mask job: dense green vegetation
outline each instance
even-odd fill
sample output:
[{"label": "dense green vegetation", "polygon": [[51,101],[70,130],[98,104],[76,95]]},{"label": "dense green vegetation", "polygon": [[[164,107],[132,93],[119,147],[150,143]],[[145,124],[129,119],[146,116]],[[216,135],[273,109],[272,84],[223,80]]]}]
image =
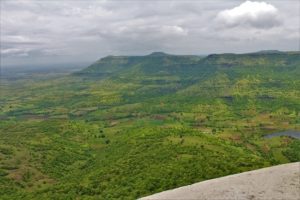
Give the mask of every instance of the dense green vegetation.
[{"label": "dense green vegetation", "polygon": [[110,56],[102,59],[84,70],[69,75],[45,77],[33,76],[15,79],[2,79],[0,87],[0,199],[133,199],[161,191],[196,182],[226,175],[283,163],[300,161],[300,141],[289,137],[276,137],[269,139],[262,137],[270,133],[283,130],[300,130],[300,52],[265,52],[238,55],[234,54],[211,55],[206,57],[192,56],[176,56],[157,52],[147,56]]}]

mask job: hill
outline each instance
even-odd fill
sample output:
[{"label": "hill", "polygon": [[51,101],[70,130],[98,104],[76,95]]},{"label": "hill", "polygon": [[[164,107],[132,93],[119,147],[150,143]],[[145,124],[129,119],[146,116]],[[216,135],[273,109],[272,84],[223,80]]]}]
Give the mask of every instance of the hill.
[{"label": "hill", "polygon": [[137,73],[150,74],[157,73],[155,74],[172,73],[179,73],[183,71],[177,71],[183,68],[190,67],[190,65],[194,65],[202,58],[199,56],[182,56],[166,54],[162,52],[154,52],[149,55],[145,56],[111,56],[105,57],[101,59],[87,68],[75,74],[84,75],[96,76],[101,77],[101,75],[113,75],[117,73],[129,73],[128,70],[132,73]]}]

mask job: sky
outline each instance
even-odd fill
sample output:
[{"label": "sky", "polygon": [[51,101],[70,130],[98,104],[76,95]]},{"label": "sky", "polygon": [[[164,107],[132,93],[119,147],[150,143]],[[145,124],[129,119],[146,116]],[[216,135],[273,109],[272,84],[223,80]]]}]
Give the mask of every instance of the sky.
[{"label": "sky", "polygon": [[299,50],[300,40],[300,0],[268,0],[262,1],[228,0],[113,0],[87,0],[83,1],[77,0],[54,0],[50,1],[26,0],[1,0],[0,25],[1,41],[1,66],[21,65],[20,66],[67,63],[91,62],[108,55],[144,55],[156,51],[161,51],[173,54],[183,54],[202,55],[214,53],[240,53],[274,49],[278,50],[289,51]]}]

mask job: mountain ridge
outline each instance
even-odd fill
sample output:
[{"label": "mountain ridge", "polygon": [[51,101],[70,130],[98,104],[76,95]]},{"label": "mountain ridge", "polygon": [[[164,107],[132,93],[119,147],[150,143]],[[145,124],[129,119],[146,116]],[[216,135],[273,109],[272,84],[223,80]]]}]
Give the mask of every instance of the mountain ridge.
[{"label": "mountain ridge", "polygon": [[300,62],[300,51],[290,51],[284,52],[272,50],[262,51],[250,53],[236,54],[232,53],[212,54],[204,57],[195,55],[174,55],[161,52],[154,52],[150,54],[142,56],[107,56],[100,59],[91,65],[75,74],[79,75],[83,75],[105,77],[109,75],[115,74],[123,70],[127,70],[130,68],[139,68],[141,71],[153,73],[163,70],[167,71],[167,73],[174,70],[178,72],[184,73],[184,69],[187,67],[201,68],[206,66],[215,67],[222,67],[229,68],[227,67],[248,66],[269,65],[278,66],[282,66],[286,63],[291,62]]}]

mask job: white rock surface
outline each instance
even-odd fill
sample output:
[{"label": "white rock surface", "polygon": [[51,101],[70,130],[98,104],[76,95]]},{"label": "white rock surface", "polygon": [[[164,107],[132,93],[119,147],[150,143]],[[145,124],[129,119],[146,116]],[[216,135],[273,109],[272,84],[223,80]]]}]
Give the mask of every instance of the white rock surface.
[{"label": "white rock surface", "polygon": [[300,161],[295,163],[285,164],[237,174],[228,176],[205,181],[175,189],[155,194],[147,197],[141,198],[141,200],[300,200]]}]

